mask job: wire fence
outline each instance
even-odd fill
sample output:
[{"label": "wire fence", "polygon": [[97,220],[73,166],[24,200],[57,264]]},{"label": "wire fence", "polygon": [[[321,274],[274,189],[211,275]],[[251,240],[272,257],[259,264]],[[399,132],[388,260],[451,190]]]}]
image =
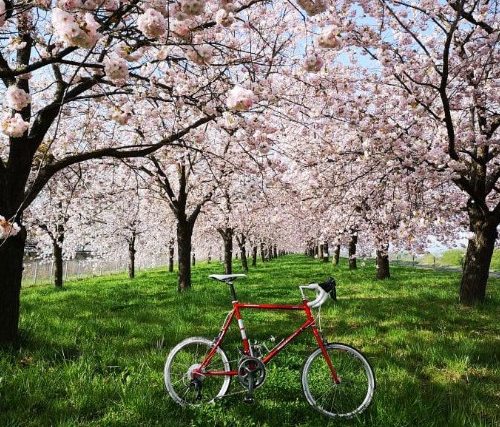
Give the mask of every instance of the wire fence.
[{"label": "wire fence", "polygon": [[[128,257],[123,255],[119,255],[113,260],[106,260],[97,258],[79,259],[63,260],[63,280],[70,280],[74,279],[99,276],[117,273],[122,273],[128,271]],[[23,274],[23,287],[36,286],[53,282],[54,271],[55,267],[53,260],[25,260]],[[167,256],[159,256],[141,260],[136,260],[135,270],[137,271],[168,266],[168,260]]]}]

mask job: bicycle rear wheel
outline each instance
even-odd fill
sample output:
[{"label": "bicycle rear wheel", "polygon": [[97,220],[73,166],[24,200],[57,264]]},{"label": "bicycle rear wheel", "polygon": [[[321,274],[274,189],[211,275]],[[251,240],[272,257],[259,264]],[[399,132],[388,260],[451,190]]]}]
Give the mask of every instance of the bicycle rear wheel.
[{"label": "bicycle rear wheel", "polygon": [[319,347],[309,356],[304,365],[301,378],[304,395],[311,406],[323,414],[333,418],[351,418],[363,412],[369,405],[373,397],[375,386],[375,379],[373,371],[367,360],[358,350],[343,344],[327,344],[326,348],[340,380],[339,385],[333,381],[329,367]]},{"label": "bicycle rear wheel", "polygon": [[[166,389],[175,402],[183,406],[188,405],[195,405],[212,402],[217,398],[224,396],[229,387],[231,377],[227,375],[193,375],[193,370],[198,369],[213,346],[213,342],[205,338],[197,337],[193,337],[184,340],[174,347],[169,354],[166,360],[164,371],[164,378]],[[223,350],[219,347],[206,369],[212,371],[221,371],[225,372],[230,370],[230,365],[227,357]]]}]

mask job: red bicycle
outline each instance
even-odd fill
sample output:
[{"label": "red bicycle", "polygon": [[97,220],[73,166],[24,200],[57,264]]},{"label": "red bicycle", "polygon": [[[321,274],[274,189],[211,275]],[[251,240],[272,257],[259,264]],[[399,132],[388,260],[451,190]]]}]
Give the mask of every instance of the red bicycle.
[{"label": "red bicycle", "polygon": [[[302,388],[308,403],[321,413],[330,417],[351,418],[364,411],[372,400],[375,388],[375,377],[370,364],[360,351],[346,344],[324,342],[311,309],[321,307],[331,295],[335,295],[335,281],[330,279],[324,283],[315,283],[299,287],[302,297],[302,303],[297,305],[239,303],[232,282],[238,278],[247,276],[243,274],[211,275],[210,277],[228,285],[231,293],[233,309],[229,313],[217,337],[213,340],[200,337],[187,338],[174,347],[167,357],[164,372],[164,377],[166,388],[171,397],[180,405],[194,405],[211,402],[224,396],[228,390],[232,377],[237,377],[240,383],[246,390],[245,402],[253,402],[253,391],[263,384],[266,376],[266,365],[292,341],[307,329],[311,330],[318,346],[306,360],[301,375]],[[262,355],[262,347],[247,339],[241,309],[276,310],[299,310],[305,313],[306,321],[289,336],[280,342],[266,354]],[[230,325],[236,319],[240,330],[243,350],[236,369],[231,369],[230,363],[221,346]],[[316,292],[316,298],[310,302],[303,291],[312,290]]]}]

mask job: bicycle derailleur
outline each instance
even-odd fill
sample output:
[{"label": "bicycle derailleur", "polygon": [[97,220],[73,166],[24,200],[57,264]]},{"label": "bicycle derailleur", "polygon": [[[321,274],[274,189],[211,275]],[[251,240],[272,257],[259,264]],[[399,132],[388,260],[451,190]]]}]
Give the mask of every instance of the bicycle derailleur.
[{"label": "bicycle derailleur", "polygon": [[266,376],[266,369],[264,363],[258,358],[250,356],[245,356],[240,359],[238,366],[238,380],[243,387],[247,389],[247,392],[243,400],[246,403],[254,403],[254,390],[263,384]]}]

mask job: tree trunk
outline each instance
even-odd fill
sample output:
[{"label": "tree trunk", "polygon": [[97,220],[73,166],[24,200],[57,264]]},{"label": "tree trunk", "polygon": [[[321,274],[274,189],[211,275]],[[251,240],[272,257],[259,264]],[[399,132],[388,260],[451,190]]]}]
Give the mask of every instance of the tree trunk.
[{"label": "tree trunk", "polygon": [[351,239],[348,246],[349,264],[349,268],[350,270],[357,269],[356,254],[356,247],[358,238],[357,233],[358,232],[353,232],[351,235]]},{"label": "tree trunk", "polygon": [[192,266],[195,266],[196,264],[196,256],[194,251],[192,254]]},{"label": "tree trunk", "polygon": [[274,254],[274,258],[278,258],[277,245],[274,245],[273,250]]},{"label": "tree trunk", "polygon": [[55,287],[60,288],[63,286],[63,252],[62,245],[63,241],[59,242],[57,240],[53,240],[53,251],[54,273],[54,283]]},{"label": "tree trunk", "polygon": [[177,235],[178,257],[178,291],[181,292],[191,288],[191,265],[192,235],[193,226],[189,222],[178,220],[177,225]]},{"label": "tree trunk", "polygon": [[261,258],[262,262],[265,262],[266,261],[265,250],[265,245],[263,242],[260,244],[260,248]]},{"label": "tree trunk", "polygon": [[267,251],[267,256],[269,261],[273,259],[273,249],[272,245],[269,245]]},{"label": "tree trunk", "polygon": [[136,233],[134,232],[133,231],[131,236],[128,240],[129,261],[128,268],[128,274],[130,279],[136,278],[135,277],[135,260],[136,248],[135,250]]},{"label": "tree trunk", "polygon": [[336,267],[339,263],[340,255],[340,246],[338,243],[335,247],[333,259],[333,263]]},{"label": "tree trunk", "polygon": [[239,238],[238,235],[236,237],[240,252],[242,269],[244,272],[248,272],[248,263],[246,251],[246,237],[244,234],[240,234]]},{"label": "tree trunk", "polygon": [[486,291],[486,287],[489,275],[489,270],[495,242],[497,235],[496,226],[479,217],[477,212],[470,212],[472,208],[469,208],[469,214],[471,218],[470,230],[474,233],[474,237],[469,240],[464,262],[464,266],[460,289],[460,302],[467,305],[472,305],[485,300]]},{"label": "tree trunk", "polygon": [[224,229],[218,229],[220,234],[223,239],[224,245],[224,268],[225,274],[232,274],[232,262],[233,242],[233,238],[234,230],[228,227]]},{"label": "tree trunk", "polygon": [[252,265],[254,268],[257,264],[257,253],[258,249],[257,246],[253,246],[252,249]]},{"label": "tree trunk", "polygon": [[169,255],[168,266],[168,270],[169,272],[173,272],[174,268],[174,239],[171,239],[169,242],[169,248],[168,246]]},{"label": "tree trunk", "polygon": [[20,293],[22,278],[24,249],[26,238],[26,232],[24,228],[16,235],[1,241],[0,246],[0,346],[6,344],[11,344],[15,342],[18,336],[19,313],[20,303]]},{"label": "tree trunk", "polygon": [[376,251],[377,261],[376,259],[377,264],[377,268],[376,279],[383,280],[390,277],[390,269],[388,252],[386,248]]},{"label": "tree trunk", "polygon": [[328,242],[325,242],[323,245],[323,262],[328,262],[329,260],[329,249]]}]

